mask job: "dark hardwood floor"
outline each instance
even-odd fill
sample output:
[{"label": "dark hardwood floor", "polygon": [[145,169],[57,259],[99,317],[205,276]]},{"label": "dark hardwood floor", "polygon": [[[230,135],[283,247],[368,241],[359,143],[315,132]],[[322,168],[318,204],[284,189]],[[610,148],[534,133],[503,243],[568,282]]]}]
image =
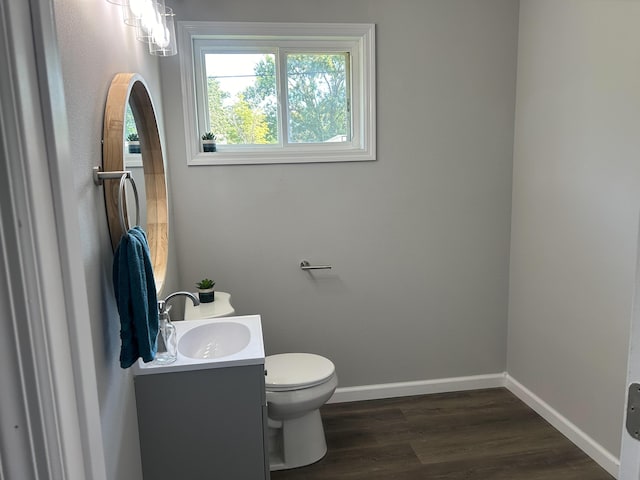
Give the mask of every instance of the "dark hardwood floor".
[{"label": "dark hardwood floor", "polygon": [[610,475],[543,419],[505,388],[326,405],[321,409],[329,451],[322,460],[313,465],[292,470],[271,473],[272,480],[325,479],[377,480],[382,479],[412,480],[416,479],[515,480],[612,480]]}]

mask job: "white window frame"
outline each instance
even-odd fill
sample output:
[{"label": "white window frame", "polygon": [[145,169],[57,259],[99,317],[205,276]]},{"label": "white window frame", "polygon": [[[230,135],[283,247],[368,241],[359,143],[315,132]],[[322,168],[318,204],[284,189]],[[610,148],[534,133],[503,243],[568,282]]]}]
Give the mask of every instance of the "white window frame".
[{"label": "white window frame", "polygon": [[[187,161],[188,165],[224,165],[364,161],[376,160],[375,24],[327,24],[228,22],[178,22],[179,52],[181,73]],[[226,45],[235,51],[249,46],[259,48],[268,44],[270,39],[277,39],[282,52],[290,53],[302,49],[312,47],[328,52],[335,51],[349,52],[351,59],[351,81],[350,98],[352,139],[347,142],[304,144],[284,144],[234,147],[227,150],[221,145],[215,153],[201,152],[200,137],[203,123],[198,117],[197,100],[203,96],[195,91],[202,83],[197,81],[197,72],[201,72],[203,51],[207,49],[206,42],[210,40],[220,46]],[[286,92],[280,92],[280,108],[286,105]]]}]

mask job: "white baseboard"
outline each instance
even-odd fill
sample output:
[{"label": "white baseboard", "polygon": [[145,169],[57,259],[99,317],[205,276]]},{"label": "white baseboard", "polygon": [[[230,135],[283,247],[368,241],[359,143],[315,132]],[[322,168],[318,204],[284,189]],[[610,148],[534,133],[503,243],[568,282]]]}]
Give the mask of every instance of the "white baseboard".
[{"label": "white baseboard", "polygon": [[593,439],[565,417],[512,377],[506,374],[504,386],[570,440],[609,473],[616,478],[618,477],[619,465],[619,460]]},{"label": "white baseboard", "polygon": [[367,400],[387,398],[430,394],[501,387],[505,386],[505,373],[492,374],[419,381],[402,382],[394,383],[337,388],[328,403],[340,403]]}]

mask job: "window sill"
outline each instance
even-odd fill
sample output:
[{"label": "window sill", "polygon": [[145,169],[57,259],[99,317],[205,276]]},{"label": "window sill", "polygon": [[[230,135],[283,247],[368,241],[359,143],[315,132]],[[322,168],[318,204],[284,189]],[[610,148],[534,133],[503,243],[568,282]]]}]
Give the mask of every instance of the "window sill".
[{"label": "window sill", "polygon": [[316,163],[371,161],[376,160],[375,152],[371,152],[361,149],[342,149],[330,152],[320,152],[296,151],[287,149],[287,151],[267,152],[227,152],[218,150],[217,152],[205,153],[201,152],[192,157],[188,162],[188,166],[220,165],[245,165],[270,164]]}]

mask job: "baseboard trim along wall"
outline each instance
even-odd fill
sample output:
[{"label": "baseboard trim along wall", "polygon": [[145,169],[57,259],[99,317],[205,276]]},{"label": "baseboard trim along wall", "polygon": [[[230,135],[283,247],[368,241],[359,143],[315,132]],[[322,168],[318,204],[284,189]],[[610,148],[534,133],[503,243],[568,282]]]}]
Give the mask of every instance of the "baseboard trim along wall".
[{"label": "baseboard trim along wall", "polygon": [[475,376],[404,382],[337,388],[328,403],[340,403],[367,400],[429,394],[502,387],[505,385],[505,373],[497,373],[499,374],[479,375]]},{"label": "baseboard trim along wall", "polygon": [[536,412],[601,466],[611,475],[617,478],[620,464],[618,459],[578,427],[544,401],[508,374],[505,377],[505,387]]},{"label": "baseboard trim along wall", "polygon": [[327,403],[340,403],[398,397],[472,390],[491,388],[505,387],[542,417],[589,456],[610,474],[617,479],[619,468],[619,460],[569,420],[504,371],[503,373],[429,380],[391,383],[337,388],[334,394]]}]

